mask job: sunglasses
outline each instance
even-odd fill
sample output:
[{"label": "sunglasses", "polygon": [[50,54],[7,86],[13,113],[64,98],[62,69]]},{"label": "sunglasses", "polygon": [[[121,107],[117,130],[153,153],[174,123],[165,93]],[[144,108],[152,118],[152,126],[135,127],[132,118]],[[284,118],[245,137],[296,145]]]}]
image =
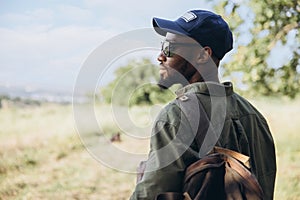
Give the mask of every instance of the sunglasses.
[{"label": "sunglasses", "polygon": [[189,43],[175,43],[168,41],[164,41],[162,42],[161,43],[161,50],[166,57],[171,57],[175,55],[174,50],[176,46],[199,46],[199,44]]}]

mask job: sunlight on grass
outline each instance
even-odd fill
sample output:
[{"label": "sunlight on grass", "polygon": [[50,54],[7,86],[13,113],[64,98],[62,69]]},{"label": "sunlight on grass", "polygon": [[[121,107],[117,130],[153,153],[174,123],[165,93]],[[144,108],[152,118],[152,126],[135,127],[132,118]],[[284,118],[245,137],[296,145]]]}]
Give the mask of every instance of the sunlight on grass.
[{"label": "sunlight on grass", "polygon": [[[135,175],[121,172],[108,168],[95,160],[83,146],[75,128],[72,109],[71,105],[63,105],[43,104],[42,106],[12,107],[0,109],[0,199],[97,199],[102,198],[116,200],[128,199],[135,184]],[[269,122],[276,143],[278,170],[276,184],[275,199],[299,199],[300,193],[300,163],[298,159],[300,155],[300,137],[298,133],[300,126],[300,101],[284,101],[265,99],[257,99],[251,101],[265,116]],[[153,121],[161,107],[157,106],[151,107],[133,107],[129,110],[119,107],[113,112],[110,106],[98,104],[95,108],[95,114],[101,126],[101,130],[90,130],[90,139],[96,146],[100,136],[109,140],[116,132],[121,132],[121,141],[113,144],[124,151],[146,153],[149,149],[149,135]],[[133,124],[118,122],[129,120],[133,121]],[[143,141],[133,137],[146,137]],[[135,126],[141,128],[136,131]]]},{"label": "sunlight on grass", "polygon": [[262,113],[264,114],[268,121],[275,141],[277,158],[277,173],[275,193],[275,199],[281,200],[282,199],[300,199],[300,163],[298,159],[300,155],[300,144],[299,146],[300,138],[299,132],[300,128],[300,100],[292,101],[289,100],[283,101],[272,99],[266,99],[262,100],[252,100],[253,104],[257,106]]}]

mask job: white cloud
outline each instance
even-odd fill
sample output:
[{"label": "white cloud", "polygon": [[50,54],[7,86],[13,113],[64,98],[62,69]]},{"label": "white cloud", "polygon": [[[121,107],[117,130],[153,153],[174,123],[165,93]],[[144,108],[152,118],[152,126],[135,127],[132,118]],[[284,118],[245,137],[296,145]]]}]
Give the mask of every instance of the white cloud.
[{"label": "white cloud", "polygon": [[120,4],[120,2],[116,3],[115,1],[111,0],[112,1],[102,0],[84,0],[84,4],[88,6],[89,7],[98,7],[113,5],[113,4],[118,5]]},{"label": "white cloud", "polygon": [[53,24],[57,25],[76,24],[80,24],[88,23],[93,21],[94,15],[91,10],[86,9],[76,6],[64,4],[60,4],[50,8],[38,8],[17,13],[11,12],[5,13],[0,16],[0,23],[5,24],[9,27],[14,27],[32,25],[36,25]]},{"label": "white cloud", "polygon": [[171,2],[169,1],[154,0],[150,1],[130,0],[125,1],[113,0],[108,1],[100,0],[84,0],[84,5],[93,11],[97,17],[97,19],[101,25],[101,26],[109,28],[115,28],[121,31],[127,31],[130,29],[134,28],[151,27],[153,17],[160,17],[168,19],[175,19],[189,10],[194,9],[208,9],[212,7],[212,3],[207,1],[201,1],[189,0],[181,1],[177,0]]},{"label": "white cloud", "polygon": [[13,30],[6,28],[0,28],[0,56],[0,72],[6,74],[6,79],[20,85],[22,82],[26,82],[30,84],[38,84],[52,80],[55,80],[52,87],[57,87],[57,84],[62,85],[67,85],[71,89],[77,73],[81,65],[91,51],[97,47],[102,42],[114,34],[111,31],[103,30],[99,28],[71,26],[66,27],[62,27],[54,28],[42,31],[39,27],[35,27],[26,29],[21,29]]},{"label": "white cloud", "polygon": [[200,2],[192,0],[180,1],[162,1],[156,0],[150,1],[130,0],[126,1],[106,0],[83,0],[83,3],[74,3],[74,1],[64,1],[53,3],[38,3],[40,4],[29,3],[24,12],[17,9],[2,12],[0,16],[0,58],[1,82],[9,83],[12,85],[18,83],[33,83],[46,82],[50,80],[50,84],[68,84],[72,87],[74,77],[70,77],[70,74],[74,76],[89,53],[105,40],[109,39],[115,35],[132,29],[151,26],[151,18],[154,16],[163,17],[171,19],[177,17],[182,14],[187,10],[198,7],[207,7],[204,2]]},{"label": "white cloud", "polygon": [[0,59],[3,59],[7,56],[12,55],[18,57],[26,57],[30,55],[33,59],[37,54],[41,54],[45,58],[56,57],[60,57],[65,55],[83,51],[96,46],[101,42],[108,38],[113,34],[111,31],[105,30],[98,28],[89,27],[69,26],[65,27],[60,27],[47,29],[42,27],[30,27],[27,29],[19,29],[15,30],[4,28],[0,28],[0,37],[1,43],[0,50],[2,55]]},{"label": "white cloud", "polygon": [[58,10],[63,17],[66,18],[76,21],[81,21],[92,20],[93,14],[90,10],[81,8],[79,7],[68,5],[60,5],[58,8]]},{"label": "white cloud", "polygon": [[30,18],[37,19],[43,21],[53,20],[54,14],[53,10],[45,8],[40,8],[36,9],[32,11],[27,11],[26,14],[30,16],[32,17]]},{"label": "white cloud", "polygon": [[130,0],[125,1],[113,0],[108,1],[106,0],[84,0],[85,5],[90,8],[95,8],[99,9],[99,12],[103,12],[106,16],[116,17],[120,19],[127,19],[129,16],[136,20],[140,18],[147,17],[149,21],[152,16],[160,16],[168,18],[169,17],[178,17],[182,14],[188,10],[193,9],[207,9],[212,8],[213,2],[206,1],[202,1],[188,0],[182,1],[176,0],[171,2],[169,1],[154,0],[150,1]]},{"label": "white cloud", "polygon": [[0,20],[2,23],[6,23],[10,25],[11,26],[21,26],[19,25],[25,26],[29,24],[43,24],[52,22],[54,17],[54,14],[52,10],[43,8],[39,8],[31,11],[27,11],[23,13],[7,13],[0,16]]},{"label": "white cloud", "polygon": [[32,17],[27,14],[13,13],[8,13],[1,16],[1,21],[6,22],[4,21],[9,22],[14,24],[21,23],[27,23],[31,21],[32,19]]}]

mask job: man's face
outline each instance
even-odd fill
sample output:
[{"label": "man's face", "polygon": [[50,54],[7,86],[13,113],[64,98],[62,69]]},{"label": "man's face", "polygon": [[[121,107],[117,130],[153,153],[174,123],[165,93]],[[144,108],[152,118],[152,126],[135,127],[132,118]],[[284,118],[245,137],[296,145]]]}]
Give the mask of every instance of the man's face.
[{"label": "man's face", "polygon": [[195,73],[196,69],[192,65],[195,57],[197,48],[199,49],[199,45],[191,38],[171,33],[167,33],[164,45],[162,45],[162,50],[157,59],[160,63],[160,71],[159,69],[160,79],[158,84],[161,88],[166,89],[173,85],[178,83],[185,85],[189,84],[189,80],[191,76]]}]

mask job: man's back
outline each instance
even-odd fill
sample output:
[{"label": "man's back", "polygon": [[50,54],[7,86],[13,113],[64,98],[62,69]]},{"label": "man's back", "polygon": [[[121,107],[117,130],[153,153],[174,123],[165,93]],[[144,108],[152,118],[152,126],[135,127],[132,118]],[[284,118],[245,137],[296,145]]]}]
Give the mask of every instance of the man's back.
[{"label": "man's back", "polygon": [[[251,171],[255,174],[264,192],[265,199],[273,199],[274,185],[276,174],[276,162],[274,142],[267,123],[265,119],[260,112],[245,99],[234,92],[229,92],[226,98],[226,115],[222,132],[216,146],[230,149],[249,156],[250,158]],[[213,115],[210,100],[211,96],[207,96],[207,94],[199,94],[198,98],[206,111],[209,118]],[[213,113],[217,115],[219,113]]]},{"label": "man's back", "polygon": [[[240,152],[250,157],[251,170],[256,176],[261,185],[266,199],[273,199],[274,184],[276,172],[276,165],[274,145],[272,137],[267,124],[263,117],[249,102],[233,92],[231,83],[222,84],[209,82],[211,83],[202,82],[189,85],[178,91],[181,95],[189,93],[195,93],[199,102],[205,111],[199,115],[207,115],[213,125],[213,129],[221,131],[220,138],[216,145]],[[160,168],[152,172],[147,172],[141,182],[138,183],[137,187],[132,199],[143,199],[142,196],[146,199],[150,199],[162,192],[180,192],[182,185],[185,168],[198,159],[199,159],[198,148],[194,141],[182,155],[168,166]],[[180,151],[181,145],[175,143],[170,147],[170,151],[163,155],[159,153],[162,148],[171,144],[180,133],[179,129],[182,125],[184,134],[188,134],[192,131],[188,117],[179,117],[185,115],[175,102],[173,102],[166,106],[158,117],[153,130],[153,134],[151,138],[151,149],[147,163],[152,166],[153,162],[157,165],[161,164],[165,160],[175,155],[181,155]],[[218,109],[225,104],[225,109]],[[207,126],[200,123],[199,126]],[[204,132],[199,134],[206,134],[206,129]],[[217,126],[222,128],[215,128]]]},{"label": "man's back", "polygon": [[267,123],[265,119],[248,101],[236,94],[232,94],[227,102],[228,113],[221,136],[218,142],[219,146],[240,152],[250,157],[251,170],[256,176],[264,192],[265,199],[273,199],[274,186],[276,174],[276,162],[274,142]]}]

